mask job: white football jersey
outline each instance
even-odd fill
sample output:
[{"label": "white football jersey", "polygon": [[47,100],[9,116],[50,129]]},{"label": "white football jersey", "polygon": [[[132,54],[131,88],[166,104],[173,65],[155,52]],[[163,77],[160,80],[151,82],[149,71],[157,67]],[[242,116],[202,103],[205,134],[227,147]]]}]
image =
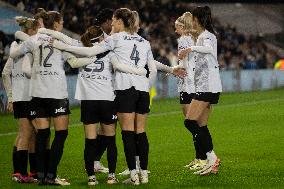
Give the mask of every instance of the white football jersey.
[{"label": "white football jersey", "polygon": [[[110,61],[110,53],[108,53],[105,57],[98,59],[90,64],[81,68],[80,68],[77,80],[75,96],[75,99],[82,100],[101,100],[114,101],[115,96],[114,92],[113,83],[112,67]],[[92,61],[92,59],[89,60]]]},{"label": "white football jersey", "polygon": [[[126,32],[120,32],[112,35],[106,38],[103,44],[105,49],[113,50],[114,56],[116,56],[119,62],[130,65],[144,68],[147,63],[154,60],[151,49],[150,43],[146,40],[137,34],[132,35]],[[137,90],[142,91],[149,92],[149,79],[145,76],[141,76],[133,74],[116,71],[115,74],[115,79],[114,86],[115,90],[125,90],[130,88],[133,86]]]},{"label": "white football jersey", "polygon": [[31,97],[29,95],[29,86],[30,80],[27,78],[25,73],[23,73],[22,68],[22,66],[24,55],[14,59],[10,58],[8,59],[7,64],[10,64],[12,91],[12,96],[13,102],[22,101],[30,101],[31,99]]},{"label": "white football jersey", "polygon": [[29,40],[23,43],[24,45],[23,49],[27,52],[32,52],[33,56],[33,64],[31,76],[30,91],[30,95],[33,97],[47,98],[60,99],[68,98],[67,83],[64,69],[64,65],[65,61],[69,58],[74,57],[72,54],[65,52],[59,50],[52,47],[49,43],[51,37],[45,34],[40,34],[38,33]]},{"label": "white football jersey", "polygon": [[[178,83],[178,92],[185,92],[189,94],[191,93],[195,93],[194,77],[195,61],[196,57],[196,53],[194,51],[193,53],[189,53],[187,57],[183,60],[180,60],[179,63],[180,64],[186,69],[187,75],[185,78],[179,78]],[[194,41],[191,36],[181,36],[178,40],[178,51],[189,48],[190,47],[194,45]]]},{"label": "white football jersey", "polygon": [[204,32],[199,35],[196,44],[196,46],[210,47],[209,48],[213,49],[212,53],[203,53],[197,52],[196,62],[195,69],[195,80],[196,92],[210,92],[215,93],[220,92],[222,91],[222,87],[221,82],[219,71],[219,65],[217,59],[217,40],[215,35],[206,30]]}]

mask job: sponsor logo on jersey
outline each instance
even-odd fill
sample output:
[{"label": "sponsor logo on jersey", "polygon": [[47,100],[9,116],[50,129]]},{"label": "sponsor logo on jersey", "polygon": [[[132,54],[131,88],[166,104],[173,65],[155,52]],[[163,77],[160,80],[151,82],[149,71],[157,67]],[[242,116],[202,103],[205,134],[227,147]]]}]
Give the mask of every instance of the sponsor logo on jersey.
[{"label": "sponsor logo on jersey", "polygon": [[24,73],[16,73],[18,74],[13,74],[12,77],[14,79],[21,78],[25,78],[26,77]]},{"label": "sponsor logo on jersey", "polygon": [[60,107],[59,109],[55,109],[55,114],[58,113],[64,113],[66,110],[66,108]]},{"label": "sponsor logo on jersey", "polygon": [[43,75],[58,75],[60,74],[54,71],[49,71],[45,70],[43,71],[37,71],[36,74]]}]

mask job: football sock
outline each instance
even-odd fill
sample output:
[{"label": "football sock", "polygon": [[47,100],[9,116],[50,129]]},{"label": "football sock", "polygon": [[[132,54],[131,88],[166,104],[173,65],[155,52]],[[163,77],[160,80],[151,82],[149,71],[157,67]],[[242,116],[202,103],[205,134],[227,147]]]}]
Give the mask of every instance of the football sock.
[{"label": "football sock", "polygon": [[36,163],[38,174],[39,179],[43,179],[44,177],[45,168],[46,162],[46,146],[48,139],[50,135],[50,129],[48,128],[46,129],[38,129],[38,132],[36,136]]},{"label": "football sock", "polygon": [[57,178],[56,177],[57,168],[60,161],[63,153],[64,145],[66,139],[68,135],[68,130],[62,130],[58,131],[55,131],[55,136],[51,146],[49,160],[48,168],[48,172],[47,177],[53,179]]},{"label": "football sock", "polygon": [[196,155],[196,159],[200,159],[205,160],[207,158],[206,154],[202,149],[202,143],[201,145],[199,137],[200,133],[200,128],[197,122],[194,120],[185,119],[184,124],[186,128],[190,131],[193,137],[193,139]]},{"label": "football sock", "polygon": [[28,157],[28,150],[20,150],[17,152],[18,158],[17,158],[19,162],[20,175],[21,174],[22,176],[26,176],[28,175],[27,173]]},{"label": "football sock", "polygon": [[135,135],[134,131],[122,131],[122,138],[124,146],[124,151],[128,167],[130,171],[136,169],[135,156],[136,152]]},{"label": "football sock", "polygon": [[202,135],[204,142],[205,140],[206,146],[208,146],[207,150],[209,151],[213,150],[213,144],[211,135],[207,126],[208,125],[201,127],[200,126],[201,137]]},{"label": "football sock", "polygon": [[85,138],[85,144],[84,155],[85,165],[86,171],[88,176],[90,176],[94,175],[94,163],[95,153],[98,146],[97,140],[95,139],[91,139]]},{"label": "football sock", "polygon": [[19,173],[19,168],[17,156],[17,147],[15,146],[13,146],[12,158],[13,164],[13,169],[14,173],[13,171],[14,175],[15,173]]},{"label": "football sock", "polygon": [[36,153],[29,153],[29,158],[30,172],[32,173],[36,173]]},{"label": "football sock", "polygon": [[107,156],[109,171],[109,173],[115,173],[117,160],[117,149],[115,136],[105,136],[106,141],[107,145]]},{"label": "football sock", "polygon": [[136,141],[138,144],[136,149],[139,155],[140,164],[140,168],[143,170],[147,170],[148,162],[149,146],[148,138],[147,137],[146,132],[144,132],[142,133],[136,134]]}]

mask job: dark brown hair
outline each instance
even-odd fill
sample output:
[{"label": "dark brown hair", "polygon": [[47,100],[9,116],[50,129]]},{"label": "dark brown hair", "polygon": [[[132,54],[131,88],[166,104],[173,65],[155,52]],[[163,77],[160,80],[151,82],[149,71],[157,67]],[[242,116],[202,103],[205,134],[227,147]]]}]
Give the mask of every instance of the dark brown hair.
[{"label": "dark brown hair", "polygon": [[207,6],[203,6],[205,7],[196,7],[192,12],[192,16],[197,18],[200,25],[204,28],[210,32],[214,34],[217,34],[213,27],[212,19],[211,14],[211,9]]},{"label": "dark brown hair", "polygon": [[62,16],[59,12],[55,11],[47,11],[49,12],[44,12],[42,13],[43,23],[45,27],[45,28],[50,29],[54,29],[54,23],[56,22],[60,22],[61,18],[62,20]]},{"label": "dark brown hair", "polygon": [[[99,38],[99,37],[103,36],[103,32],[101,28],[98,26],[93,26],[89,27],[85,33],[81,35],[81,42],[82,42],[84,46],[88,47],[92,47],[93,46],[92,42],[97,42]],[[95,41],[92,41],[93,40]]]}]

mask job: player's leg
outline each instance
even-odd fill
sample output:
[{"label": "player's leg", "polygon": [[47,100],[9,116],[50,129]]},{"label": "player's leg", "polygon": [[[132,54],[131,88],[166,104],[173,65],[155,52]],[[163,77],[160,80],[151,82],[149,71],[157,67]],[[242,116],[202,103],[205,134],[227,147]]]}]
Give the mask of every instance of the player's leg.
[{"label": "player's leg", "polygon": [[94,167],[94,161],[96,154],[96,149],[98,148],[98,144],[96,139],[97,137],[97,123],[87,124],[88,123],[84,124],[85,138],[85,145],[84,154],[85,166],[88,177],[88,184],[89,186],[98,184],[98,182],[95,176]]},{"label": "player's leg", "polygon": [[148,113],[142,114],[136,113],[135,119],[135,123],[136,127],[135,129],[136,137],[135,135],[137,147],[137,155],[139,156],[140,166],[140,171],[139,169],[140,177],[140,181],[143,185],[144,184],[148,183],[148,162],[149,148],[149,144],[146,132],[147,114]]},{"label": "player's leg", "polygon": [[202,113],[199,117],[197,121],[198,122],[200,127],[198,137],[200,140],[200,145],[202,146],[202,150],[206,153],[207,159],[207,164],[199,171],[195,172],[195,174],[206,175],[212,173],[216,174],[218,171],[218,167],[220,163],[220,161],[213,150],[213,144],[211,135],[207,127],[207,124],[210,113],[211,105],[209,104],[215,104],[218,102],[219,98],[219,93],[204,93],[198,96],[199,100],[205,101],[209,103]]},{"label": "player's leg", "polygon": [[101,126],[97,128],[97,140],[98,144],[97,155],[95,156],[94,167],[94,171],[97,172],[104,173],[108,173],[109,171],[109,169],[107,168],[100,162],[101,158],[106,150],[107,148],[107,146],[105,142],[104,143],[105,138],[105,134],[103,129]]},{"label": "player's leg", "polygon": [[49,99],[45,102],[48,103],[50,107],[48,111],[49,111],[51,116],[53,117],[53,121],[55,130],[55,135],[51,145],[49,158],[48,163],[48,167],[47,171],[46,180],[47,184],[64,185],[68,185],[71,184],[67,182],[65,183],[58,182],[56,181],[61,181],[63,180],[56,179],[57,175],[57,168],[61,159],[63,152],[65,142],[68,135],[69,116],[70,112],[69,107],[69,103],[68,99]]},{"label": "player's leg", "polygon": [[138,185],[139,183],[139,179],[138,174],[136,170],[136,159],[135,161],[136,150],[135,137],[134,126],[135,116],[136,102],[138,98],[138,90],[137,92],[133,86],[132,88],[125,90],[120,91],[116,91],[116,105],[118,113],[117,114],[118,118],[122,131],[122,137],[124,148],[125,155],[128,167],[130,171],[131,184]]},{"label": "player's leg", "polygon": [[115,136],[116,134],[116,123],[117,119],[115,105],[114,101],[100,101],[100,107],[101,112],[100,117],[101,128],[102,128],[104,134],[103,139],[103,143],[105,143],[107,147],[107,158],[109,170],[109,173],[107,183],[110,184],[114,184],[118,183],[118,179],[116,179],[115,170],[116,172],[117,154],[117,149]]}]

